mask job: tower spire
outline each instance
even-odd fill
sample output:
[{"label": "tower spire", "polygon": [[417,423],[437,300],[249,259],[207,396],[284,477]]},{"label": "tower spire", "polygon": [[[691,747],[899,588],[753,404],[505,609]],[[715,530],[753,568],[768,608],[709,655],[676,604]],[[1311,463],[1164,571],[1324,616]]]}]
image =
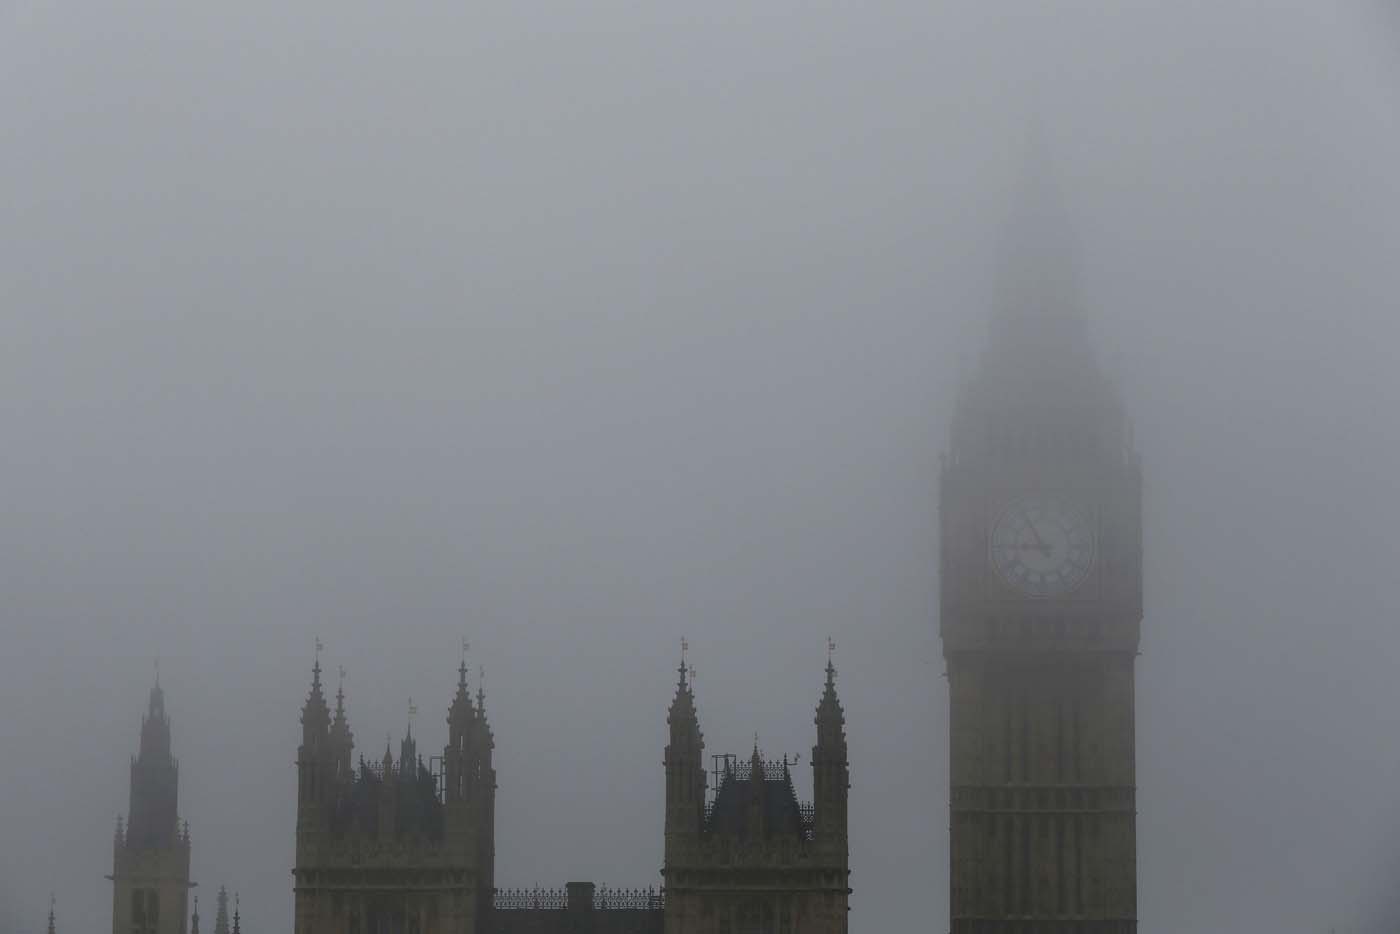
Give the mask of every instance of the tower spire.
[{"label": "tower spire", "polygon": [[1032,144],[1027,165],[1005,222],[994,285],[988,338],[975,374],[961,386],[950,432],[950,456],[954,463],[995,458],[1024,470],[1036,470],[1045,458],[1025,456],[1024,446],[1052,437],[1057,439],[1056,457],[1062,460],[1088,457],[1100,450],[1118,453],[1126,449],[1127,427],[1118,394],[1096,359],[1079,282],[1071,222],[1042,146]]},{"label": "tower spire", "polygon": [[814,829],[823,839],[844,838],[847,831],[847,804],[849,784],[849,767],[844,712],[837,696],[834,660],[835,642],[828,637],[827,644],[828,658],[825,673],[824,690],[816,710],[817,741],[812,750],[814,801]]},{"label": "tower spire", "polygon": [[216,914],[214,934],[230,934],[228,903],[228,894],[225,886],[221,885],[216,900]]},{"label": "tower spire", "polygon": [[667,847],[671,848],[670,838],[676,834],[694,834],[700,832],[703,821],[706,775],[703,763],[704,741],[699,726],[687,660],[688,642],[682,638],[677,688],[668,712],[669,742],[665,749],[664,763],[667,779],[665,828],[668,840]]},{"label": "tower spire", "polygon": [[196,894],[193,899],[193,911],[191,921],[190,934],[200,934],[200,920],[198,902],[198,895]]},{"label": "tower spire", "polygon": [[235,905],[233,917],[233,923],[232,934],[241,934],[240,903],[239,893],[235,893],[234,903]]},{"label": "tower spire", "polygon": [[330,723],[330,711],[323,693],[321,675],[322,671],[319,658],[323,646],[318,637],[315,641],[315,652],[312,671],[312,684],[303,709],[302,722],[308,739],[324,733]]},{"label": "tower spire", "polygon": [[50,898],[50,903],[47,922],[47,934],[56,934],[55,917],[55,911],[56,899],[52,892]]}]

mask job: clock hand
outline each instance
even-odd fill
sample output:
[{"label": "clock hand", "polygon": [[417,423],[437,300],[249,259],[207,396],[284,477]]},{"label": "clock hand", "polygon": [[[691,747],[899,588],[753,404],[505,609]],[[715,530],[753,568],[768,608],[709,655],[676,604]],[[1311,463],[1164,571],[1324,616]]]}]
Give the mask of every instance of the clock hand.
[{"label": "clock hand", "polygon": [[1026,523],[1035,539],[1035,547],[1043,556],[1048,558],[1051,550],[1040,535],[1035,525],[1024,510],[1021,516]]}]

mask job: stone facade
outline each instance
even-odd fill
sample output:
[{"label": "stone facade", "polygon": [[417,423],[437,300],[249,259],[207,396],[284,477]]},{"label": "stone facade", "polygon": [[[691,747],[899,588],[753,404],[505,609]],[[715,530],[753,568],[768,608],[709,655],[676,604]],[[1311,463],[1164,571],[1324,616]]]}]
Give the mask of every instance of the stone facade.
[{"label": "stone facade", "polygon": [[[1050,250],[1023,241],[983,365],[958,402],[941,479],[941,629],[950,692],[951,930],[954,934],[1029,932],[1128,934],[1136,931],[1136,890],[1134,668],[1142,616],[1141,475],[1121,407],[1096,364],[1062,261]],[[1042,234],[1047,243],[1062,235],[1055,229]],[[1036,236],[1034,219],[1020,231]]]},{"label": "stone facade", "polygon": [[147,712],[142,721],[139,754],[131,761],[129,811],[125,827],[119,818],[113,845],[113,901],[112,934],[185,934],[190,884],[190,841],[188,827],[178,819],[178,764],[171,753],[171,723],[165,711],[164,693],[158,682],[151,690]]},{"label": "stone facade", "polygon": [[728,755],[717,759],[715,793],[708,803],[704,748],[692,691],[684,664],[669,715],[670,742],[666,749],[665,904],[665,934],[845,934],[848,929],[849,871],[846,808],[849,780],[844,716],[835,691],[835,669],[828,663],[826,687],[817,711],[817,743],[812,752],[815,802],[805,806],[796,799],[789,761],[765,762],[756,745],[747,763]]},{"label": "stone facade", "polygon": [[448,714],[449,740],[436,773],[420,757],[410,730],[395,761],[388,747],[379,763],[353,762],[353,739],[345,714],[343,689],[338,692],[334,719],[323,697],[319,661],[314,668],[312,688],[302,714],[303,738],[298,757],[299,779],[295,878],[295,934],[475,934],[488,931],[493,891],[495,772],[491,762],[494,744],[480,691],[474,705],[467,689],[465,664],[460,668],[457,692]]}]

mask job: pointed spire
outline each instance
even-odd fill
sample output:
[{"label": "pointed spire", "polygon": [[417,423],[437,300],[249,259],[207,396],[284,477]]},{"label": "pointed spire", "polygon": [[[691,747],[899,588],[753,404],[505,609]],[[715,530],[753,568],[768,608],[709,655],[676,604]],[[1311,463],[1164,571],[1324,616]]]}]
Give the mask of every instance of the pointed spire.
[{"label": "pointed spire", "polygon": [[1127,423],[1115,387],[1097,363],[1078,280],[1071,225],[1042,146],[1031,145],[1028,165],[1007,222],[996,274],[989,338],[975,374],[961,386],[950,430],[950,458],[953,465],[979,462],[1040,471],[1046,459],[1026,454],[1031,447],[1065,465],[1100,456],[1118,457],[1128,450]]},{"label": "pointed spire", "polygon": [[216,900],[216,914],[214,934],[229,934],[228,894],[225,886],[221,885]]},{"label": "pointed spire", "polygon": [[408,707],[408,726],[406,734],[401,744],[401,753],[399,757],[401,777],[407,779],[413,777],[414,767],[417,758],[416,744],[412,734],[412,723],[417,713],[417,708],[410,697]]},{"label": "pointed spire", "polygon": [[200,934],[200,919],[198,903],[198,895],[196,894],[193,899],[193,910],[191,919],[190,934]]},{"label": "pointed spire", "polygon": [[484,666],[479,666],[478,679],[477,706],[479,715],[484,719],[485,715],[484,696],[484,687],[485,673]]},{"label": "pointed spire", "polygon": [[1025,334],[1028,325],[1037,330],[1048,325],[1063,332],[1065,326],[1082,326],[1082,306],[1075,260],[1073,225],[1054,170],[1053,159],[1041,134],[1035,133],[1029,141],[1019,187],[1006,222],[997,287],[996,329],[1010,327]]},{"label": "pointed spire", "polygon": [[676,692],[669,710],[668,717],[673,737],[680,733],[689,733],[693,728],[698,736],[697,718],[691,681],[693,670],[687,665],[688,642],[684,637],[681,641],[681,654],[678,669],[678,680]]},{"label": "pointed spire", "polygon": [[818,726],[819,742],[838,738],[844,722],[844,712],[839,701],[836,688],[836,679],[837,671],[834,664],[835,641],[829,638],[827,647],[828,651],[828,659],[825,671],[826,679],[823,693],[816,710],[817,714],[816,721]]},{"label": "pointed spire", "polygon": [[306,731],[322,732],[330,725],[330,710],[322,691],[320,656],[323,646],[318,637],[315,641],[315,653],[312,672],[313,676],[312,683],[302,714],[302,722]]},{"label": "pointed spire", "polygon": [[336,705],[335,714],[337,722],[344,722],[345,718],[344,699],[344,684],[346,673],[346,668],[342,665],[338,667],[338,684],[336,696]]},{"label": "pointed spire", "polygon": [[54,894],[51,892],[47,928],[47,934],[56,934],[55,915],[55,910],[56,900]]},{"label": "pointed spire", "polygon": [[154,682],[150,693],[147,716],[152,719],[164,718],[164,696],[160,681],[159,658],[154,659]]},{"label": "pointed spire", "polygon": [[234,901],[235,907],[234,909],[232,934],[241,934],[240,903],[240,896],[235,892]]},{"label": "pointed spire", "polygon": [[459,677],[454,698],[450,706],[447,721],[460,735],[460,731],[465,730],[473,717],[474,713],[467,677],[467,655],[471,644],[464,638],[461,644],[461,655],[458,671]]}]

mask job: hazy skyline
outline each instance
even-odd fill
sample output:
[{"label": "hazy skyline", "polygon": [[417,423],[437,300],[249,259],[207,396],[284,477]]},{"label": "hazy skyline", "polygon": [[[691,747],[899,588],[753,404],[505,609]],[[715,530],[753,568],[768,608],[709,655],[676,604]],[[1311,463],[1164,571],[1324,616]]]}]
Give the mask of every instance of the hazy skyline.
[{"label": "hazy skyline", "polygon": [[1146,474],[1146,615],[1138,670],[1139,898],[1143,934],[1387,929],[1400,914],[1400,678],[1394,567],[1400,516],[1396,295],[1400,282],[1400,23],[1382,3],[996,4],[949,2],[508,5],[239,4],[78,7],[14,0],[0,10],[0,278],[5,339],[0,342],[0,628],[0,931],[39,932],[55,890],[61,934],[110,924],[111,838],[158,654],[205,917],[220,883],[239,891],[249,934],[289,928],[298,718],[318,636],[328,671],[343,663],[356,751],[376,756],[416,702],[421,749],[442,746],[461,638],[471,639],[497,740],[497,884],[659,883],[664,721],[681,637],[689,637],[707,750],[804,754],[797,785],[804,796],[827,637],[834,637],[851,749],[852,931],[892,931],[947,911],[947,699],[937,632],[937,470],[957,387],[975,365],[995,299],[1003,233],[1032,134],[1050,154],[1069,215],[1080,289],[1104,366],[1119,382]]}]

